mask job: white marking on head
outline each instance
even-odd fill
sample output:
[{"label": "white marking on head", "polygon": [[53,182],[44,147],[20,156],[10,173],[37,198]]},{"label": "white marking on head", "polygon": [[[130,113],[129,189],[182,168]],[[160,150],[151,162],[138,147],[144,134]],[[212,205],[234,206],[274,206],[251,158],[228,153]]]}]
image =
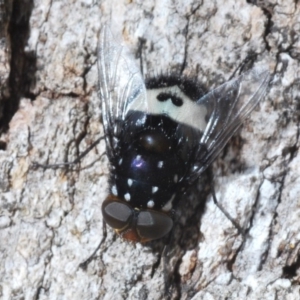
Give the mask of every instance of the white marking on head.
[{"label": "white marking on head", "polygon": [[133,180],[129,178],[127,181],[128,186],[131,187],[133,182]]},{"label": "white marking on head", "polygon": [[147,203],[147,207],[149,208],[153,208],[155,204],[153,200],[149,200]]},{"label": "white marking on head", "polygon": [[120,166],[122,163],[123,159],[121,158],[118,163]]},{"label": "white marking on head", "polygon": [[179,175],[175,174],[173,179],[175,184],[176,183],[178,182],[178,176]]},{"label": "white marking on head", "polygon": [[[207,124],[206,120],[207,110],[205,105],[205,101],[198,103],[192,100],[186,95],[182,91],[178,86],[174,86],[170,87],[165,87],[147,90],[147,101],[140,101],[140,97],[136,97],[132,102],[130,102],[126,109],[128,111],[132,109],[138,111],[146,112],[149,114],[166,114],[172,119],[191,126],[199,130],[204,132]],[[183,100],[182,106],[177,106],[172,103],[171,99],[161,102],[157,100],[157,96],[162,93],[170,93],[175,95]]]},{"label": "white marking on head", "polygon": [[126,193],[124,196],[124,197],[126,201],[130,201],[131,197],[129,193]]},{"label": "white marking on head", "polygon": [[162,208],[163,211],[170,211],[172,209],[173,205],[172,203],[176,195],[175,192],[170,199]]},{"label": "white marking on head", "polygon": [[159,161],[157,166],[158,168],[162,168],[163,166],[163,161]]},{"label": "white marking on head", "polygon": [[118,193],[116,185],[113,185],[111,189],[112,194],[116,196],[118,195]]},{"label": "white marking on head", "polygon": [[159,188],[156,186],[152,186],[152,194],[156,193],[157,192]]},{"label": "white marking on head", "polygon": [[138,161],[141,159],[141,155],[137,155],[136,158],[137,162]]}]

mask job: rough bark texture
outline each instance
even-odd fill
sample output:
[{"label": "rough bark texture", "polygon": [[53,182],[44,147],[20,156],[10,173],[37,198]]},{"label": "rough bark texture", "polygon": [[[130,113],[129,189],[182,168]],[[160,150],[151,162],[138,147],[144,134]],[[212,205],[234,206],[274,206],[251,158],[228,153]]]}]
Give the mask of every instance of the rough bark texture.
[{"label": "rough bark texture", "polygon": [[[300,88],[299,77],[300,41],[300,3],[295,0],[243,1],[239,0],[167,1],[125,1],[67,0],[5,1],[0,2],[1,43],[0,48],[1,116],[2,134],[0,140],[0,299],[163,299],[166,281],[170,283],[168,297],[175,299],[299,299],[300,196],[299,114]],[[214,164],[215,184],[218,199],[231,215],[247,232],[244,240],[233,225],[214,204],[204,181],[199,183],[204,189],[195,189],[182,201],[178,211],[179,218],[165,256],[160,259],[163,246],[163,241],[148,245],[132,244],[119,239],[109,228],[106,237],[95,257],[85,266],[80,265],[93,253],[103,236],[101,206],[107,191],[108,164],[103,141],[97,145],[72,172],[64,169],[34,169],[31,164],[35,161],[46,164],[72,161],[94,141],[102,135],[100,100],[97,96],[96,50],[98,34],[102,25],[111,19],[115,22],[114,31],[122,33],[124,40],[136,56],[145,74],[155,74],[163,71],[184,68],[184,73],[195,75],[210,89],[227,79],[249,54],[256,54],[255,60],[267,66],[275,76],[266,96],[237,135],[231,141]]]}]

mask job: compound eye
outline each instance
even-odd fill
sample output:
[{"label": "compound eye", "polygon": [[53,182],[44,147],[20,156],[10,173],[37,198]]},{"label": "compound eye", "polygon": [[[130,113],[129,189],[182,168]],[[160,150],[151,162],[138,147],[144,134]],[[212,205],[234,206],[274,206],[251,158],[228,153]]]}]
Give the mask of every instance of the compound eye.
[{"label": "compound eye", "polygon": [[141,211],[138,216],[136,227],[136,229],[140,237],[145,241],[158,239],[164,236],[169,233],[173,226],[173,222],[172,218],[167,215],[166,214],[154,211]]},{"label": "compound eye", "polygon": [[103,217],[106,223],[113,228],[118,230],[126,228],[130,223],[130,219],[131,219],[133,215],[133,211],[131,207],[130,208],[127,204],[117,201],[119,200],[113,200],[109,195],[106,200],[103,202],[102,207],[102,211]]}]

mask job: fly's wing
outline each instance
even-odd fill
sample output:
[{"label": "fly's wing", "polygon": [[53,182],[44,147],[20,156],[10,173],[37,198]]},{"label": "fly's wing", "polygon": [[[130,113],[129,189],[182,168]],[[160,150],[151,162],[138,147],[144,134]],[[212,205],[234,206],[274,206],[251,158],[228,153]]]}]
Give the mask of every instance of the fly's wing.
[{"label": "fly's wing", "polygon": [[98,49],[98,58],[99,94],[102,104],[102,114],[104,130],[106,139],[107,151],[108,156],[111,160],[118,155],[118,144],[121,128],[132,103],[142,103],[145,107],[147,106],[146,97],[146,90],[143,78],[127,48],[116,42],[109,28],[106,25],[100,34]]},{"label": "fly's wing", "polygon": [[208,122],[200,141],[200,147],[202,154],[198,156],[199,161],[194,168],[194,172],[198,174],[202,173],[214,160],[251,111],[252,111],[264,95],[269,84],[270,76],[268,71],[259,69],[253,69],[245,73],[235,79],[229,81],[212,91],[197,101],[198,105],[202,104],[208,107]]}]

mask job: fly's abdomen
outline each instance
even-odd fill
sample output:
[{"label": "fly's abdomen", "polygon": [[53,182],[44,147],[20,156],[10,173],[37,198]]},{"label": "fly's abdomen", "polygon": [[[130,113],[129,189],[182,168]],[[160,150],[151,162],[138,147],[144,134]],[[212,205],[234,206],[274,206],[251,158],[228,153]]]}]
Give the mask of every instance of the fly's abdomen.
[{"label": "fly's abdomen", "polygon": [[[166,153],[155,153],[152,151],[141,149],[137,150],[132,147],[130,150],[126,151],[120,160],[118,166],[115,171],[115,184],[118,192],[118,196],[123,198],[136,208],[147,208],[162,209],[168,202],[173,200],[178,190],[180,180],[184,175],[184,161],[173,151],[166,151]],[[159,146],[163,148],[165,146]]]}]

